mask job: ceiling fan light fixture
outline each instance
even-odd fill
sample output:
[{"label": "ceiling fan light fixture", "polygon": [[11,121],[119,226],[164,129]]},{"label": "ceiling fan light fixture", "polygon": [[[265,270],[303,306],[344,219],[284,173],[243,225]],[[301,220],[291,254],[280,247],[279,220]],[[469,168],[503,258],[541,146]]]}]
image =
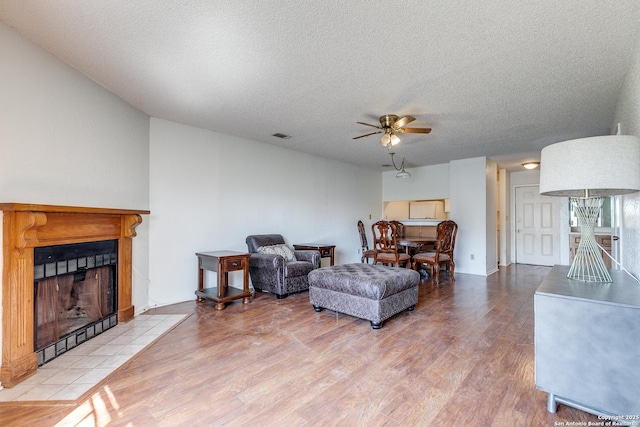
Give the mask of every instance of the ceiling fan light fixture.
[{"label": "ceiling fan light fixture", "polygon": [[398,117],[397,115],[385,115],[380,117],[380,126],[362,122],[356,122],[359,124],[375,128],[379,130],[354,137],[352,139],[358,139],[376,134],[383,134],[380,141],[380,144],[388,148],[401,142],[397,134],[400,133],[418,133],[427,134],[431,132],[431,128],[405,128],[404,126],[416,120],[411,116]]},{"label": "ceiling fan light fixture", "polygon": [[389,129],[385,129],[385,133],[384,134],[381,138],[380,144],[388,148],[399,143],[400,141],[399,137],[393,133],[391,129],[387,128]]},{"label": "ceiling fan light fixture", "polygon": [[391,143],[391,136],[390,132],[385,132],[385,133],[381,138],[380,143],[381,145],[386,147],[387,146]]}]

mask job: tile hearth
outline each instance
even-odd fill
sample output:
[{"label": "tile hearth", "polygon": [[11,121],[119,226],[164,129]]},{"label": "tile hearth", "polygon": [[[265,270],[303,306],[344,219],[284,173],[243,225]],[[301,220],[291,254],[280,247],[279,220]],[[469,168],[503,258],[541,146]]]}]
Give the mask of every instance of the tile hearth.
[{"label": "tile hearth", "polygon": [[39,368],[36,374],[12,388],[0,390],[0,402],[47,401],[75,401],[121,366],[187,317],[183,314],[151,315],[142,314],[125,323],[116,326],[62,355]]}]

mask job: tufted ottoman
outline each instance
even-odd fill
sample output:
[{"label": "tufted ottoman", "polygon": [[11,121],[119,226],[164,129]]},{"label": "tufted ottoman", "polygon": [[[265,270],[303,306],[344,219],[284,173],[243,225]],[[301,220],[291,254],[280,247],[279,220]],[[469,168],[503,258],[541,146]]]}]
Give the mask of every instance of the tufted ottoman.
[{"label": "tufted ottoman", "polygon": [[411,269],[356,263],[319,268],[310,272],[308,276],[310,301],[317,313],[325,308],[370,321],[373,329],[380,329],[384,320],[406,309],[412,311],[418,300],[418,286],[420,279],[419,273]]}]

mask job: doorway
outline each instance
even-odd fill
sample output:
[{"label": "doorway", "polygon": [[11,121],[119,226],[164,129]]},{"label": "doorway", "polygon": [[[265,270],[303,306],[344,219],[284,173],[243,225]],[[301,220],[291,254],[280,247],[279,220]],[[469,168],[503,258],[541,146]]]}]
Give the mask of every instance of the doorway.
[{"label": "doorway", "polygon": [[515,187],[515,215],[516,263],[549,266],[560,264],[561,257],[560,242],[560,202],[562,198],[539,195],[539,185],[527,186]]}]

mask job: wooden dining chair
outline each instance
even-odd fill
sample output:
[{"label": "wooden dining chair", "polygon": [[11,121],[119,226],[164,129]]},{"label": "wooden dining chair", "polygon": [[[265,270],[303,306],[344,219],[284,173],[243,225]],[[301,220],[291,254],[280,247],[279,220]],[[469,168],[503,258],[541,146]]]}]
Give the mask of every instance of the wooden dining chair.
[{"label": "wooden dining chair", "polygon": [[404,237],[405,226],[402,222],[395,220],[389,221],[389,222],[395,225],[396,229],[395,234],[397,239],[400,239]]},{"label": "wooden dining chair", "polygon": [[437,227],[437,236],[436,240],[435,251],[431,252],[423,252],[415,254],[413,258],[413,268],[418,271],[418,264],[428,264],[430,267],[430,274],[433,278],[435,283],[439,283],[439,273],[441,265],[444,264],[449,273],[451,280],[455,282],[454,274],[455,264],[453,256],[458,225],[453,221],[447,220],[439,223]]},{"label": "wooden dining chair", "polygon": [[397,239],[397,232],[396,225],[388,221],[378,221],[372,225],[372,232],[374,240],[373,250],[374,250],[373,264],[381,263],[386,264],[391,264],[397,267],[411,265],[411,257],[407,254],[398,250]]},{"label": "wooden dining chair", "polygon": [[373,249],[369,249],[367,239],[363,222],[360,219],[357,224],[359,234],[360,238],[362,251],[361,262],[362,263],[369,263],[369,259],[374,259],[374,253]]},{"label": "wooden dining chair", "polygon": [[[396,241],[399,242],[404,236],[405,227],[403,223],[399,221],[395,220],[388,221],[395,226],[395,231]],[[399,247],[400,251],[406,251],[406,247],[401,246]]]}]

